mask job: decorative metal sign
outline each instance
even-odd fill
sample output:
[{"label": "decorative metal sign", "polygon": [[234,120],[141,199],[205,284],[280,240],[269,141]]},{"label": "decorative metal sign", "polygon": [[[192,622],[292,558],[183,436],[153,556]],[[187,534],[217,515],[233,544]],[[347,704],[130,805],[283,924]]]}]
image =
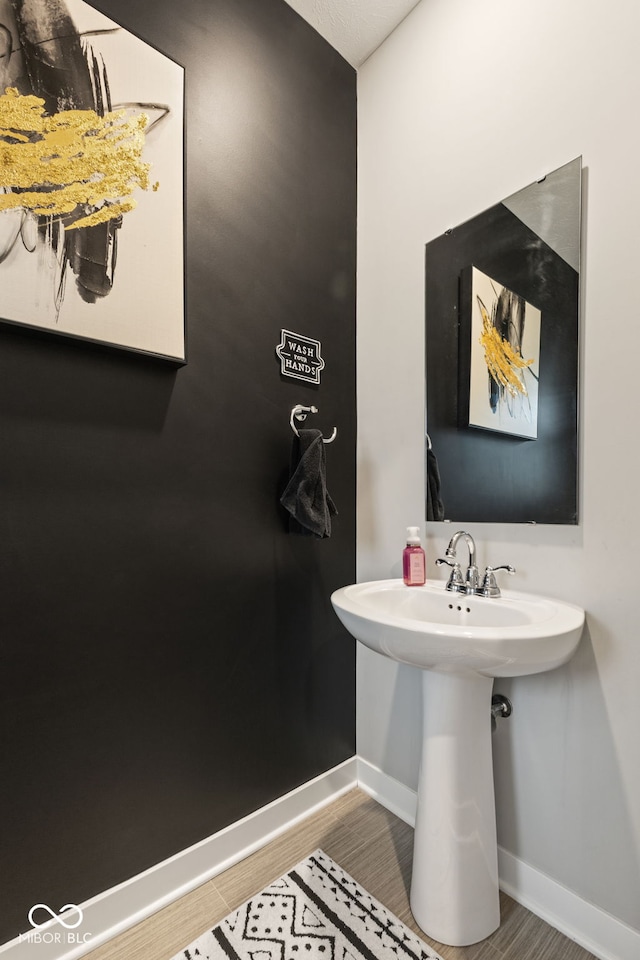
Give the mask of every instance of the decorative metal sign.
[{"label": "decorative metal sign", "polygon": [[320,375],[325,363],[321,356],[321,342],[284,329],[281,332],[281,342],[276,348],[276,352],[281,362],[281,371],[282,375],[316,384],[320,384]]}]

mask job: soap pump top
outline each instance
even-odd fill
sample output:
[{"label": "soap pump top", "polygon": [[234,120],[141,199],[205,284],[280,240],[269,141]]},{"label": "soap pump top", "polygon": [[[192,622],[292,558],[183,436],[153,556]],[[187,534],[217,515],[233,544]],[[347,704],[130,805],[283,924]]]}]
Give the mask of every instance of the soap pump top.
[{"label": "soap pump top", "polygon": [[411,526],[407,528],[407,545],[414,545],[421,546],[420,530],[419,526]]}]

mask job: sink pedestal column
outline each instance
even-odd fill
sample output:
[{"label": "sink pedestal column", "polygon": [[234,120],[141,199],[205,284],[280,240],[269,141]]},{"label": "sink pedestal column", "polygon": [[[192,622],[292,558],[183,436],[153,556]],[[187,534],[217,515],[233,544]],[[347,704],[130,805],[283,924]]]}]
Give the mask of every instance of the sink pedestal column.
[{"label": "sink pedestal column", "polygon": [[442,943],[457,946],[469,945],[488,937],[500,924],[496,833],[491,734],[491,702],[493,679],[474,674],[454,674],[423,670],[423,741],[419,783],[411,894],[411,908],[416,921],[429,936]]}]

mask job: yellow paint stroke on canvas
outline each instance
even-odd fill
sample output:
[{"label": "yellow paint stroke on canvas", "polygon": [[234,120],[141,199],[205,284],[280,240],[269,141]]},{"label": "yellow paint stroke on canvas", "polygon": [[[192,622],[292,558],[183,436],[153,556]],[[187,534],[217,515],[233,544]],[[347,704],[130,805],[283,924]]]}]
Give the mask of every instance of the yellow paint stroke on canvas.
[{"label": "yellow paint stroke on canvas", "polygon": [[507,340],[502,338],[491,322],[489,315],[481,300],[477,297],[482,319],[482,331],[479,341],[484,349],[485,359],[489,372],[497,382],[505,388],[510,395],[514,397],[519,393],[527,396],[528,392],[522,375],[519,371],[531,366],[533,359],[525,360],[521,355],[513,349]]},{"label": "yellow paint stroke on canvas", "polygon": [[0,98],[0,184],[9,192],[0,192],[0,211],[22,207],[38,216],[64,217],[66,229],[91,226],[115,218],[134,209],[137,201],[131,196],[136,188],[148,189],[150,164],[143,162],[141,158],[145,143],[146,115],[128,116],[124,110],[117,110],[101,116],[91,110],[67,110],[49,116],[44,111],[44,99],[31,95],[22,95],[14,88],[8,88]]}]

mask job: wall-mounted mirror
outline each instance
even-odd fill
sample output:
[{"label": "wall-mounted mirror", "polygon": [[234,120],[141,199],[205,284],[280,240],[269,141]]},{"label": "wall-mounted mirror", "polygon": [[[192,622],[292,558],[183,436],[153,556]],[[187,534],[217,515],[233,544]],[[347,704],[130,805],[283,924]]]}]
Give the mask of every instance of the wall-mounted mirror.
[{"label": "wall-mounted mirror", "polygon": [[577,406],[582,164],[579,157],[426,245],[426,515],[428,520],[577,524]]}]

